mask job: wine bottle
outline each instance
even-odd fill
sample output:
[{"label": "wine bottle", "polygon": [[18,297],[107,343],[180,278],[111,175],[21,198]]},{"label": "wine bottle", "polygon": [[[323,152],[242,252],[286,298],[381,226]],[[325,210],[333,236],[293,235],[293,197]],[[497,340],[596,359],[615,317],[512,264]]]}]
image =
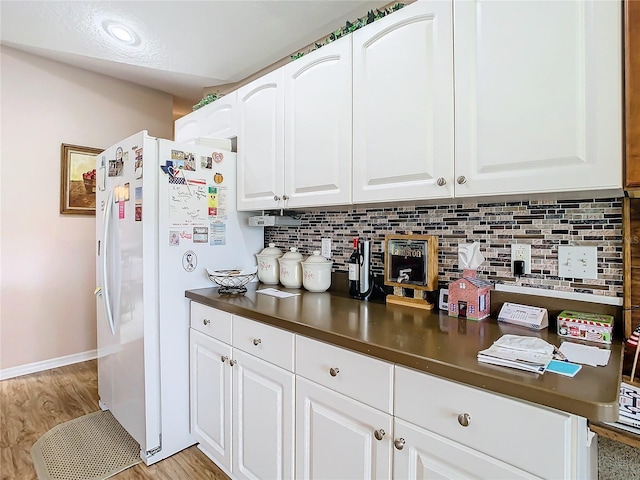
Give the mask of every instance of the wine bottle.
[{"label": "wine bottle", "polygon": [[348,260],[349,278],[349,293],[351,297],[357,298],[360,293],[360,255],[358,243],[359,243],[359,239],[357,237],[353,239],[353,251]]}]

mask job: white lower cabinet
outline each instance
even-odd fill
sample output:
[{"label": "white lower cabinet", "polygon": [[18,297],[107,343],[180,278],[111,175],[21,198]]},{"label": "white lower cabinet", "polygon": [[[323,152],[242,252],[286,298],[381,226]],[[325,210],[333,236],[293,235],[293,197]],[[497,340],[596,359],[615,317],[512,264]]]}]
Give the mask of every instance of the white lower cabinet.
[{"label": "white lower cabinet", "polygon": [[209,456],[214,459],[219,466],[225,470],[231,471],[231,370],[227,362],[231,355],[231,347],[191,328],[190,333],[190,414],[191,432],[195,439],[200,442],[200,447]]},{"label": "white lower cabinet", "polygon": [[319,479],[391,479],[393,417],[390,415],[298,376],[296,387],[296,478],[308,480]]},{"label": "white lower cabinet", "polygon": [[294,479],[294,405],[293,400],[295,379],[294,374],[250,355],[234,349],[233,360],[237,362],[233,367],[232,423],[233,445],[233,477],[239,479]]},{"label": "white lower cabinet", "polygon": [[349,479],[575,479],[584,480],[597,478],[597,445],[589,431],[586,418],[475,388],[398,365],[197,304],[192,304],[190,348],[191,418],[192,434],[200,443],[199,447],[233,479],[298,479],[302,480]]},{"label": "white lower cabinet", "polygon": [[535,479],[539,478],[496,459],[400,419],[396,418],[394,422],[394,457],[393,478],[405,480],[434,479],[489,479],[496,480]]},{"label": "white lower cabinet", "polygon": [[[256,350],[254,356],[201,332],[204,326],[213,325],[220,311],[192,303],[192,326],[190,334],[190,379],[191,433],[199,443],[199,448],[233,479],[294,479],[294,433],[295,423],[294,392],[295,378],[293,373],[258,357],[271,351],[271,331],[284,332],[271,327],[262,328],[251,344]],[[238,323],[244,326],[251,321],[233,316],[230,333]],[[280,352],[288,346],[277,333],[274,337],[280,342],[276,350]],[[209,315],[205,315],[206,324],[201,321],[202,314],[208,311]],[[287,332],[291,350],[293,336]]]}]

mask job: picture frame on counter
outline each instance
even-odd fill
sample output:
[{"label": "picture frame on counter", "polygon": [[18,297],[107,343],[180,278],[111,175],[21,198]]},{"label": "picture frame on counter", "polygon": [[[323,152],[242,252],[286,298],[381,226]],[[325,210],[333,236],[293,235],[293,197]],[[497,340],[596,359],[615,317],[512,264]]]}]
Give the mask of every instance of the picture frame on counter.
[{"label": "picture frame on counter", "polygon": [[60,199],[60,214],[95,215],[96,199],[95,193],[96,185],[96,157],[104,149],[62,143],[61,148],[61,176]]},{"label": "picture frame on counter", "polygon": [[394,287],[394,295],[387,295],[387,303],[396,303],[426,309],[433,309],[435,305],[427,300],[425,292],[438,290],[438,240],[436,236],[407,234],[408,235],[385,235],[385,247],[384,251],[385,267],[384,281],[385,285]]}]

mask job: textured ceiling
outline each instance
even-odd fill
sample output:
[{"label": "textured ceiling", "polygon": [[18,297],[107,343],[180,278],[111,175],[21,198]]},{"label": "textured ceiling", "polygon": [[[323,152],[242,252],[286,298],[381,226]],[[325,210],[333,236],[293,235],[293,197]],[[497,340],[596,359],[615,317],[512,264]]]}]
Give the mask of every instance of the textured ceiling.
[{"label": "textured ceiling", "polygon": [[[345,21],[363,17],[368,10],[380,7],[390,2],[341,0],[263,1],[236,0],[218,1],[4,1],[0,1],[0,41],[4,45],[71,65],[157,89],[194,103],[202,97],[203,88],[237,82],[268,66],[344,25]],[[119,22],[131,29],[139,38],[137,44],[124,46],[108,35],[104,27],[111,22]]]}]

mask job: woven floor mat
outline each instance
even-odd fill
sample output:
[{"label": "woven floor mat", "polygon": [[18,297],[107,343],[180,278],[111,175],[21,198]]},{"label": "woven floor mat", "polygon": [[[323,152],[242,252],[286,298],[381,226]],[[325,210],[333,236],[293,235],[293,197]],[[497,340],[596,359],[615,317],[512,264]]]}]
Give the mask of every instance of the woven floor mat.
[{"label": "woven floor mat", "polygon": [[139,445],[117,421],[109,411],[98,411],[66,422],[51,429],[35,442],[31,450],[31,455],[39,480],[103,480],[141,462],[139,455]]}]

